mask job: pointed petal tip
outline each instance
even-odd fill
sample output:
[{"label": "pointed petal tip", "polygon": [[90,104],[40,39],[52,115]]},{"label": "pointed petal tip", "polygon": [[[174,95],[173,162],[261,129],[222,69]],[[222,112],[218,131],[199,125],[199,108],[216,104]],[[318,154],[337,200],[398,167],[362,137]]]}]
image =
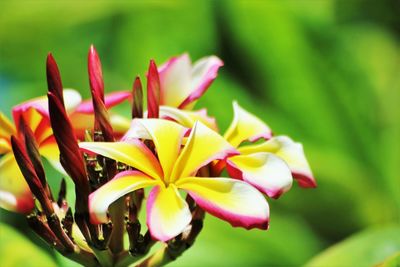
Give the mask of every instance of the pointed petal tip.
[{"label": "pointed petal tip", "polygon": [[313,176],[306,174],[298,173],[294,172],[293,175],[294,177],[297,181],[300,187],[305,188],[317,188],[318,186],[316,181]]},{"label": "pointed petal tip", "polygon": [[293,181],[292,175],[288,165],[280,158],[270,153],[260,152],[248,155],[241,155],[234,157],[228,158],[226,168],[230,176],[234,178],[243,180],[271,198],[277,199],[284,193],[291,189]]},{"label": "pointed petal tip", "polygon": [[166,188],[162,188],[161,186],[156,186],[151,191],[149,195],[146,208],[147,214],[146,223],[153,239],[166,242],[183,232],[192,219],[192,216],[186,202],[181,197],[178,192],[176,187],[170,186]]},{"label": "pointed petal tip", "polygon": [[242,227],[246,229],[258,228],[261,229],[268,229],[269,219],[269,206],[263,195],[256,189],[246,182],[228,178],[215,177],[211,178],[207,177],[190,177],[179,180],[177,186],[181,189],[186,190],[200,207],[209,213],[219,218],[228,222],[235,227]]}]

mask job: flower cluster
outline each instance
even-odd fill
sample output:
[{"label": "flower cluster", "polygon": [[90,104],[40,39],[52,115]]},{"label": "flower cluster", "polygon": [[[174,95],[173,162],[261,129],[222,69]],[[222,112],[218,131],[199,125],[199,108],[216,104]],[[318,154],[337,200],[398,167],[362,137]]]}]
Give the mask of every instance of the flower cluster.
[{"label": "flower cluster", "polygon": [[[173,260],[191,246],[201,229],[205,213],[209,213],[238,227],[267,229],[269,225],[269,207],[265,197],[277,198],[290,189],[294,178],[303,187],[315,187],[316,184],[301,145],[286,136],[273,136],[270,128],[261,120],[233,102],[234,118],[224,134],[220,134],[215,119],[209,116],[205,109],[195,110],[195,104],[210,86],[223,62],[215,56],[206,57],[192,64],[187,53],[173,58],[158,68],[152,60],[147,73],[147,110],[144,109],[142,81],[138,76],[134,81],[132,91],[120,91],[105,95],[101,64],[97,53],[92,45],[88,58],[88,69],[92,100],[83,101],[77,91],[63,88],[57,64],[50,53],[47,59],[48,95],[20,104],[12,109],[14,124],[0,112],[0,190],[0,207],[13,211],[27,214],[28,222],[33,230],[62,254],[84,265],[119,266],[128,265],[145,257],[152,245],[159,240],[165,244],[160,251],[141,262],[139,266],[163,265]],[[75,185],[75,207],[70,206],[65,197],[66,187],[64,179],[56,201],[48,184],[41,157],[45,158],[61,173],[70,177]],[[131,120],[113,113],[108,109],[126,100],[132,104]],[[147,232],[141,233],[142,224],[137,216],[145,199]],[[129,238],[129,250],[124,249],[123,237],[126,232]],[[226,172],[230,177],[223,177]]]}]

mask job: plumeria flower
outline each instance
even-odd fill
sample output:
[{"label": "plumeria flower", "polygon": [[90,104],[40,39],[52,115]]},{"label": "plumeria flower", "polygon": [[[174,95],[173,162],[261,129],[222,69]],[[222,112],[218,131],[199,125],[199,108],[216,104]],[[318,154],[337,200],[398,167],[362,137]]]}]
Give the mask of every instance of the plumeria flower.
[{"label": "plumeria flower", "polygon": [[[147,201],[147,224],[151,234],[156,240],[167,241],[182,233],[189,224],[192,218],[187,202],[182,198],[180,190],[188,193],[201,208],[213,215],[229,222],[234,226],[240,226],[248,229],[256,227],[264,229],[268,227],[269,207],[263,195],[256,189],[247,183],[239,180],[219,177],[196,177],[198,170],[215,160],[225,158],[230,155],[237,154],[236,150],[221,136],[200,122],[195,123],[184,145],[183,140],[187,137],[188,129],[174,122],[161,119],[134,119],[130,130],[121,142],[83,142],[78,145],[86,152],[99,154],[125,164],[135,169],[122,172],[89,196],[89,209],[92,222],[97,223],[103,223],[108,221],[107,210],[109,205],[121,197],[140,188],[153,187]],[[142,142],[137,137],[153,140],[155,147],[156,155]]]},{"label": "plumeria flower", "polygon": [[172,58],[158,69],[160,82],[160,105],[168,106],[183,109],[192,109],[195,104],[196,100],[202,96],[217,76],[218,69],[223,66],[223,62],[217,56],[211,56],[205,57],[199,60],[192,65],[189,55],[186,53],[180,56]]},{"label": "plumeria flower", "polygon": [[[287,136],[272,136],[272,131],[264,122],[238,105],[238,103],[234,102],[234,119],[224,135],[225,139],[241,153],[227,159],[227,169],[230,175],[235,178],[241,179],[251,184],[270,197],[277,198],[291,188],[292,184],[292,177],[297,180],[300,186],[305,187],[316,187],[316,183],[306,158],[301,144],[295,142]],[[254,142],[260,139],[265,139],[265,142],[254,144],[242,144],[246,141]]]},{"label": "plumeria flower", "polygon": [[[15,126],[2,114],[0,116],[0,155],[4,155],[0,160],[0,207],[13,211],[24,213],[29,212],[34,206],[33,198],[28,186],[25,181],[16,162],[11,149],[10,141],[11,135],[17,135],[20,131],[20,120],[24,119],[28,126],[34,133],[39,149],[40,154],[44,157],[60,172],[65,173],[59,161],[59,151],[52,132],[50,122],[47,96],[41,96],[18,105],[13,108],[12,112]],[[68,112],[77,136],[82,138],[86,129],[91,128],[94,123],[94,112],[91,100],[83,101],[80,95],[77,91],[70,89],[65,89],[63,95],[67,112]],[[105,105],[109,108],[118,104],[127,99],[132,95],[127,91],[120,91],[106,95],[105,100]],[[129,122],[127,127],[126,122],[122,120],[116,115],[111,122],[114,122],[115,131],[120,137],[129,127]]]},{"label": "plumeria flower", "polygon": [[[2,146],[0,151],[3,156],[0,160],[0,207],[13,211],[24,213],[29,212],[34,206],[33,198],[28,186],[16,162],[11,148],[11,144],[10,140],[12,135],[18,135],[20,132],[21,119],[25,121],[34,134],[39,147],[40,154],[44,157],[55,167],[59,170],[62,170],[59,160],[59,155],[57,146],[54,139],[50,125],[46,97],[39,97],[23,103],[14,107],[12,111],[15,125],[2,114],[0,115],[1,127],[1,142]],[[72,109],[76,107],[81,100],[80,96],[75,90],[64,90],[64,96],[68,101],[67,109]]]},{"label": "plumeria flower", "polygon": [[198,120],[214,130],[218,130],[215,120],[207,115],[206,109],[191,111],[198,99],[205,93],[217,76],[219,68],[224,65],[222,60],[215,56],[204,57],[192,64],[189,56],[186,52],[185,54],[172,58],[168,61],[158,68],[158,73],[160,85],[160,105],[159,109],[160,117],[174,120],[189,128],[193,126],[194,122]]}]

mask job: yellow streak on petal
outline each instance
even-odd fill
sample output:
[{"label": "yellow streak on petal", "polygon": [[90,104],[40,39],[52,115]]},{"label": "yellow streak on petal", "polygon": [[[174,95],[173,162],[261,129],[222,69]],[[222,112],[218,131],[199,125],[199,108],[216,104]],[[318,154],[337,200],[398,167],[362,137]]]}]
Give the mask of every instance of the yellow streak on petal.
[{"label": "yellow streak on petal", "polygon": [[[18,211],[16,206],[18,200],[24,198],[32,198],[29,188],[20,170],[14,157],[13,153],[8,153],[3,156],[0,160],[0,191],[8,193],[7,194],[3,193],[1,194],[6,198],[0,198],[0,207],[13,211]],[[9,197],[11,196],[15,197],[15,201],[7,201],[13,199]],[[23,200],[20,202],[24,202]]]},{"label": "yellow streak on petal", "polygon": [[158,158],[162,167],[165,181],[168,182],[171,173],[179,153],[181,149],[181,144],[184,133],[185,134],[186,130],[183,126],[171,121],[160,119],[137,119],[133,121],[133,124],[137,123],[146,129],[146,130],[151,137],[155,145]]},{"label": "yellow streak on petal", "polygon": [[271,153],[263,152],[256,153],[231,157],[227,160],[242,172],[243,180],[251,184],[270,197],[278,197],[289,190],[292,185],[292,175],[288,166],[283,159]]},{"label": "yellow streak on petal", "polygon": [[129,142],[83,142],[79,143],[80,147],[88,151],[105,156],[133,167],[142,171],[152,177],[158,179],[162,179],[162,171],[160,166],[157,160],[152,153],[143,143],[138,140],[132,140]]},{"label": "yellow streak on petal", "polygon": [[167,188],[160,186],[154,188],[149,197],[147,210],[148,212],[147,216],[148,216],[147,220],[152,236],[162,241],[166,241],[180,234],[191,221],[191,214],[186,202],[179,194],[178,190],[174,184],[170,184]]},{"label": "yellow streak on petal", "polygon": [[5,138],[9,138],[11,135],[15,134],[16,130],[15,127],[9,119],[1,112],[0,113],[0,139],[1,137]]},{"label": "yellow streak on petal", "polygon": [[269,127],[261,120],[238,105],[237,101],[233,102],[234,112],[234,118],[229,127],[224,135],[225,139],[229,141],[234,147],[238,147],[242,142],[247,140],[254,141],[259,138],[269,138],[271,135],[271,131]]},{"label": "yellow streak on petal", "polygon": [[138,189],[159,184],[161,181],[154,180],[150,177],[140,172],[136,171],[127,171],[119,174],[114,178],[101,187],[89,196],[89,208],[92,220],[95,223],[107,222],[107,210],[110,204],[126,194],[134,191]]},{"label": "yellow streak on petal", "polygon": [[204,124],[215,131],[218,131],[218,129],[214,118],[208,117],[205,111],[206,110],[192,111],[179,109],[167,106],[160,106],[160,116],[163,116],[171,118],[176,121],[183,126],[188,128],[192,128],[195,122],[198,121],[202,122]]},{"label": "yellow streak on petal", "polygon": [[302,144],[294,142],[293,140],[286,136],[276,136],[265,142],[260,144],[252,145],[245,146],[238,149],[240,153],[246,155],[259,152],[269,152],[274,154],[278,156],[284,160],[289,166],[292,172],[299,173],[312,177],[312,172],[307,160],[305,156]]},{"label": "yellow streak on petal", "polygon": [[179,179],[176,184],[177,187],[188,191],[196,196],[196,201],[206,210],[217,216],[219,215],[225,219],[229,220],[229,216],[233,218],[236,216],[243,217],[246,221],[246,217],[251,218],[258,218],[261,220],[267,220],[269,215],[269,210],[267,202],[261,193],[256,189],[250,185],[242,181],[228,178],[222,178],[192,177]]},{"label": "yellow streak on petal", "polygon": [[224,158],[229,152],[233,153],[235,150],[223,137],[200,122],[196,122],[188,139],[176,163],[171,176],[171,181],[175,181],[181,177],[194,176],[198,169],[212,161],[212,160]]},{"label": "yellow streak on petal", "polygon": [[7,139],[1,138],[0,139],[0,155],[4,154],[11,151],[11,147],[9,141]]}]

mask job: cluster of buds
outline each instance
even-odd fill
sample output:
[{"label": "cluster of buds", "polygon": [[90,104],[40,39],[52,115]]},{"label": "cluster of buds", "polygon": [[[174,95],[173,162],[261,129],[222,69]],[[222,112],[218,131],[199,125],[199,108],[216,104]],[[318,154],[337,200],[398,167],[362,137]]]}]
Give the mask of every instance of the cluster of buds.
[{"label": "cluster of buds", "polygon": [[[222,61],[214,56],[201,59],[192,66],[188,54],[173,58],[159,68],[151,60],[147,76],[147,110],[144,110],[142,82],[139,77],[135,78],[132,91],[123,91],[105,95],[101,64],[96,50],[92,45],[88,58],[88,69],[92,100],[83,102],[76,91],[63,88],[57,64],[50,53],[47,59],[48,95],[19,105],[12,110],[16,128],[0,112],[0,153],[4,154],[0,163],[0,192],[0,207],[27,214],[28,225],[47,243],[65,256],[85,266],[127,266],[135,263],[139,266],[160,266],[174,260],[192,245],[202,228],[206,212],[239,227],[267,229],[269,225],[269,207],[265,197],[277,198],[290,189],[294,178],[303,187],[316,187],[315,182],[301,146],[286,136],[273,136],[269,126],[234,102],[234,119],[224,135],[219,134],[215,119],[208,116],[205,110],[192,110],[198,98],[202,96],[216,77]],[[75,205],[71,207],[66,198],[66,183],[62,178],[58,199],[54,197],[48,184],[41,156],[45,157],[58,169],[72,179],[75,189]],[[109,108],[125,100],[132,102],[131,120],[125,119],[110,112]],[[165,244],[154,255],[147,255],[153,245],[158,242]],[[138,216],[146,201],[146,224],[141,223]],[[129,239],[129,247],[124,246],[124,235]],[[231,177],[220,177],[225,169]],[[16,189],[10,179],[18,180]],[[152,188],[147,197],[144,188]],[[251,143],[260,140],[264,142]]]}]

